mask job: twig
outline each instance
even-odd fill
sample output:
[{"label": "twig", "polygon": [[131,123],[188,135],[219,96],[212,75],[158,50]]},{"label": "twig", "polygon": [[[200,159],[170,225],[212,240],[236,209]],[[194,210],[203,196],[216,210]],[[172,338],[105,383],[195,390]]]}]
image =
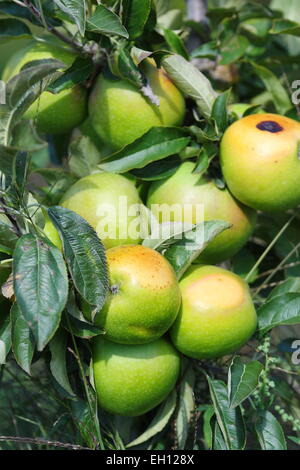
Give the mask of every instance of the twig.
[{"label": "twig", "polygon": [[44,445],[63,448],[66,448],[74,450],[92,450],[88,448],[78,445],[71,444],[67,443],[63,443],[58,441],[54,441],[42,439],[38,438],[38,439],[29,438],[25,437],[7,436],[0,436],[0,442],[3,441],[9,442],[26,443],[37,445]]}]

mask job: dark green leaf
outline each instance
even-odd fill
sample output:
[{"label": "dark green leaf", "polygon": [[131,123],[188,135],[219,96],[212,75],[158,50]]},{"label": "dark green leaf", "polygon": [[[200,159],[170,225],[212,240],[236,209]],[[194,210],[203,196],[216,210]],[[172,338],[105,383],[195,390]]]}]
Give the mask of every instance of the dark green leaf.
[{"label": "dark green leaf", "polygon": [[235,62],[243,56],[245,55],[246,51],[250,44],[248,40],[245,36],[239,35],[235,35],[224,45],[222,46],[221,51],[221,59],[219,63],[223,65],[227,65]]},{"label": "dark green leaf", "polygon": [[101,162],[101,155],[97,147],[88,136],[80,135],[79,137],[71,141],[69,148],[68,162],[70,169],[73,173],[79,177],[83,177],[89,175],[97,169],[97,165]]},{"label": "dark green leaf", "polygon": [[239,356],[233,357],[233,359],[229,369],[228,378],[228,391],[230,403],[230,407],[233,408],[239,405],[255,390],[258,385],[260,375],[263,369],[263,365],[257,361],[252,361],[246,364],[242,362]]},{"label": "dark green leaf", "polygon": [[170,176],[175,172],[182,162],[182,160],[177,156],[171,156],[161,160],[148,164],[144,168],[140,169],[136,169],[131,172],[136,178],[146,181],[154,181],[166,178]]},{"label": "dark green leaf", "polygon": [[27,322],[17,304],[18,303],[14,303],[11,309],[12,345],[13,352],[16,360],[20,367],[26,372],[30,374],[31,361],[33,357],[35,344],[34,338],[32,332],[29,327]]},{"label": "dark green leaf", "polygon": [[93,70],[93,61],[89,58],[77,57],[71,67],[64,72],[58,79],[51,83],[47,90],[53,93],[58,93],[63,90],[71,88],[75,85],[79,83],[83,82],[88,79],[91,74]]},{"label": "dark green leaf", "polygon": [[222,134],[226,129],[228,125],[228,103],[230,98],[231,90],[228,90],[218,96],[215,101],[213,105],[212,112],[212,119],[214,119],[217,125],[218,131]]},{"label": "dark green leaf", "polygon": [[122,24],[119,17],[113,12],[102,5],[98,5],[94,13],[91,17],[87,19],[86,29],[93,32],[102,34],[110,36],[111,35],[115,35],[123,37],[128,39],[128,32]]},{"label": "dark green leaf", "polygon": [[105,251],[103,246],[96,233],[88,223],[80,216],[74,212],[59,206],[48,209],[48,214],[61,235],[63,242],[64,251],[68,266],[74,283],[77,290],[86,301],[100,310],[105,302],[109,286],[106,259]]},{"label": "dark green leaf", "polygon": [[300,36],[300,24],[294,21],[289,20],[285,19],[274,19],[273,22],[271,30],[268,32],[271,34],[287,34],[295,36]]},{"label": "dark green leaf", "polygon": [[255,429],[262,450],[286,450],[286,443],[284,433],[282,427],[272,413],[266,410],[258,410],[255,422]]},{"label": "dark green leaf", "polygon": [[151,0],[123,0],[122,4],[123,6],[123,23],[129,34],[129,39],[133,40],[141,36],[143,32],[149,16],[151,9]]},{"label": "dark green leaf", "polygon": [[47,242],[47,240],[36,235],[26,234],[21,237],[17,243],[14,253],[13,265],[14,281],[14,290],[19,308],[32,331],[35,337],[39,352],[43,349],[53,336],[58,327],[60,320],[62,311],[65,306],[68,295],[68,281],[66,267],[61,252],[55,247]]},{"label": "dark green leaf", "polygon": [[74,396],[74,393],[71,387],[68,376],[67,371],[66,361],[67,339],[67,334],[63,329],[59,329],[49,344],[49,348],[51,353],[50,369],[53,376],[58,383],[69,395]]},{"label": "dark green leaf", "polygon": [[283,325],[291,325],[300,323],[300,294],[296,293],[285,293],[287,294],[278,295],[266,302],[258,311],[258,332],[262,335],[276,326]]},{"label": "dark green leaf", "polygon": [[222,435],[228,449],[233,450],[243,450],[246,442],[245,425],[241,411],[239,407],[234,408],[230,408],[226,384],[219,380],[213,380],[207,377],[212,401],[216,415],[218,424],[221,430]]},{"label": "dark green leaf", "polygon": [[167,29],[165,29],[163,33],[166,41],[171,51],[178,54],[182,56],[186,59],[188,59],[188,53],[186,49],[183,41],[178,34],[171,30]]},{"label": "dark green leaf", "polygon": [[115,173],[123,173],[132,170],[132,169],[143,168],[150,163],[156,161],[161,160],[171,155],[173,155],[181,151],[188,143],[190,139],[183,130],[173,127],[154,127],[141,137],[134,142],[128,145],[104,161],[99,166],[102,170]]}]

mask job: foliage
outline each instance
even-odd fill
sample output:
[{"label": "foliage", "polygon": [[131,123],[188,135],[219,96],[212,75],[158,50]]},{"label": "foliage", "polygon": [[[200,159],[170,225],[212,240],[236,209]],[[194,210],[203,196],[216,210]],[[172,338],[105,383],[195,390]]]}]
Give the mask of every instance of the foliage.
[{"label": "foliage", "polygon": [[[82,300],[94,311],[103,307],[109,287],[105,251],[95,232],[83,218],[58,206],[62,194],[77,179],[98,169],[127,175],[145,189],[149,181],[161,179],[175,171],[182,160],[191,159],[197,163],[196,173],[208,173],[220,188],[224,187],[217,158],[220,140],[225,130],[238,117],[227,110],[229,102],[248,102],[253,105],[245,114],[256,113],[258,104],[268,111],[284,114],[300,121],[300,109],[292,103],[291,95],[298,72],[300,24],[290,8],[288,16],[275,2],[209,0],[205,18],[197,21],[176,8],[166,12],[159,0],[116,0],[111,7],[90,0],[0,1],[0,46],[14,51],[31,38],[55,40],[78,56],[72,66],[63,72],[61,61],[41,60],[30,63],[6,84],[4,100],[0,100],[0,263],[2,290],[0,320],[0,434],[11,438],[0,438],[0,449],[57,448],[68,442],[67,448],[114,449],[268,449],[298,448],[300,440],[300,367],[292,363],[293,343],[299,336],[300,315],[299,236],[300,221],[297,211],[276,218],[261,213],[256,231],[247,246],[225,265],[249,280],[259,316],[258,334],[235,356],[207,362],[183,361],[183,371],[176,390],[156,409],[136,420],[110,416],[97,408],[90,363],[90,338],[102,332],[82,314]],[[23,115],[45,90],[55,94],[79,84],[91,91],[96,75],[108,67],[112,73],[128,81],[155,103],[155,98],[140,68],[140,62],[149,56],[162,66],[187,99],[188,111],[184,128],[153,128],[134,142],[114,154],[99,145],[82,127],[68,136],[37,135],[34,122],[23,120]],[[187,247],[195,238],[199,226],[185,233],[184,239],[178,243],[175,237],[142,241],[165,255],[180,277],[209,242],[228,226],[218,220],[205,225],[205,243],[190,252]],[[63,246],[62,253],[43,233],[46,213],[58,230]],[[297,227],[297,236],[291,229]]]}]

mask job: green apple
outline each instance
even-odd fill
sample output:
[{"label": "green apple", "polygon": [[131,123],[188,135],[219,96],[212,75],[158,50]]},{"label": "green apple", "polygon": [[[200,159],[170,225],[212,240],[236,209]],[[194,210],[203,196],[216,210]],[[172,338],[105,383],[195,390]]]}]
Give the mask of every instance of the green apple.
[{"label": "green apple", "polygon": [[96,316],[95,321],[96,325],[104,329],[107,338],[112,341],[125,344],[140,344],[150,342],[162,336],[172,325],[178,313],[181,302],[181,295],[176,275],[173,269],[166,259],[156,251],[140,245],[115,247],[106,252],[110,277],[110,294],[103,308]]},{"label": "green apple", "polygon": [[150,99],[145,97],[136,87],[127,81],[103,74],[99,76],[90,98],[89,105],[90,116],[92,125],[102,141],[115,150],[119,149],[132,142],[141,136],[154,126],[178,126],[182,124],[185,112],[185,104],[184,99],[181,93],[170,80],[162,69],[158,70],[151,62],[145,61],[143,68],[154,94],[158,97],[160,102],[159,107],[155,104],[151,103]]},{"label": "green apple", "polygon": [[[229,222],[233,226],[216,237],[203,252],[198,259],[199,262],[215,264],[229,258],[239,251],[249,238],[254,228],[256,220],[256,212],[244,206],[234,199],[227,189],[218,189],[214,183],[203,176],[192,173],[196,165],[192,162],[184,162],[171,177],[153,183],[150,188],[147,204],[159,222],[175,221],[196,224],[203,221],[218,220]],[[166,204],[175,209],[168,211],[164,210]],[[196,210],[204,208],[204,213]]]},{"label": "green apple", "polygon": [[[86,91],[82,86],[78,85],[55,94],[45,91],[42,94],[29,108],[23,116],[28,119],[36,119],[36,124],[39,131],[43,133],[54,134],[60,134],[67,133],[82,122],[85,118],[87,114],[87,95]],[[72,64],[77,56],[68,50],[59,47],[51,43],[33,41],[30,45],[23,49],[18,50],[11,58],[7,64],[3,74],[3,80],[7,81],[14,76],[19,73],[23,66],[30,62],[45,59],[56,59],[66,64],[66,69]]]},{"label": "green apple", "polygon": [[178,316],[171,330],[171,337],[176,348],[187,356],[198,359],[208,359],[217,358],[235,352],[248,341],[255,331],[257,324],[257,317],[248,286],[242,278],[224,269],[213,266],[202,265],[190,268],[180,282],[182,297],[182,306]]},{"label": "green apple", "polygon": [[180,370],[180,358],[178,353],[166,339],[161,338],[147,344],[139,345],[123,345],[111,342],[100,335],[94,339],[93,358],[94,380],[99,403],[102,408],[117,415],[134,416],[142,415],[158,405],[167,397],[174,387],[179,376]]},{"label": "green apple", "polygon": [[62,251],[62,243],[58,232],[48,215],[44,214],[45,220],[44,230],[43,228],[44,233],[47,237],[58,249]]},{"label": "green apple", "polygon": [[273,114],[255,114],[243,118],[235,122],[226,130],[221,143],[221,164],[224,177],[231,192],[239,201],[255,209],[269,212],[286,210],[297,206],[300,202],[300,162],[299,157],[300,123],[284,116]]},{"label": "green apple", "polygon": [[84,218],[96,231],[99,237],[107,249],[117,246],[131,244],[138,244],[141,240],[141,232],[143,229],[143,214],[140,197],[134,183],[124,176],[104,172],[90,175],[80,179],[68,189],[60,202],[60,205],[75,212]]}]

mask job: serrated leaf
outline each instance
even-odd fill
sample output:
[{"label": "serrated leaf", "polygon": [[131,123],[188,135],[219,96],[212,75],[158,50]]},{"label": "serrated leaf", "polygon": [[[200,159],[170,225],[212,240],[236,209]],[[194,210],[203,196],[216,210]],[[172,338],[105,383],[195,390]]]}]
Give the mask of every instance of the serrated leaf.
[{"label": "serrated leaf", "polygon": [[67,337],[66,333],[63,329],[59,329],[49,344],[49,348],[51,353],[50,369],[53,376],[58,383],[69,395],[74,396],[74,393],[71,387],[68,376],[67,372],[66,359]]},{"label": "serrated leaf", "polygon": [[258,330],[261,336],[276,326],[283,325],[292,325],[300,323],[300,294],[296,293],[288,293],[286,294],[278,295],[268,301],[259,308],[258,312]]},{"label": "serrated leaf", "polygon": [[162,65],[174,83],[183,93],[196,101],[200,112],[204,117],[209,118],[211,115],[213,104],[217,96],[216,92],[214,91],[210,82],[196,67],[181,56],[176,54],[165,57],[162,60]]},{"label": "serrated leaf", "polygon": [[207,376],[211,397],[216,415],[218,424],[220,427],[222,435],[228,449],[233,450],[243,450],[245,446],[246,441],[245,426],[240,407],[230,408],[230,404],[229,404],[227,388],[225,383],[219,380],[213,380]]},{"label": "serrated leaf", "polygon": [[16,303],[14,303],[11,309],[12,338],[12,347],[15,358],[20,367],[26,372],[30,375],[30,369],[35,347],[35,343],[33,335],[21,311]]},{"label": "serrated leaf", "polygon": [[104,247],[93,228],[80,216],[74,212],[65,208],[58,206],[48,209],[49,216],[59,232],[60,232],[63,243],[64,251],[67,262],[75,287],[82,297],[90,304],[96,307],[99,311],[105,302],[109,286],[106,258]]},{"label": "serrated leaf", "polygon": [[110,36],[111,35],[115,35],[127,38],[129,37],[128,32],[122,24],[120,18],[113,12],[102,5],[98,5],[94,13],[91,17],[87,19],[86,28],[87,30],[92,32],[99,33]]},{"label": "serrated leaf", "polygon": [[70,18],[70,20],[76,24],[81,35],[83,37],[85,32],[86,18],[86,4],[85,0],[53,0],[56,5]]},{"label": "serrated leaf", "polygon": [[49,244],[47,240],[36,235],[26,234],[21,237],[17,243],[15,248],[13,261],[14,285],[14,291],[19,308],[32,331],[37,342],[38,350],[43,350],[46,345],[54,335],[59,325],[62,311],[64,309],[68,296],[68,282],[66,266],[61,253],[54,245]]},{"label": "serrated leaf", "polygon": [[257,436],[262,450],[287,450],[286,442],[283,430],[281,426],[277,420],[272,413],[266,410],[258,410],[254,425]]},{"label": "serrated leaf", "polygon": [[149,425],[145,432],[136,439],[128,444],[126,447],[128,448],[131,447],[136,446],[145,442],[160,432],[165,428],[172,416],[174,412],[176,407],[176,403],[177,395],[174,389],[169,396],[165,401],[159,408],[157,413]]},{"label": "serrated leaf", "polygon": [[98,167],[104,171],[116,173],[123,173],[133,169],[142,168],[152,162],[161,160],[169,156],[179,152],[189,143],[190,137],[187,137],[185,132],[178,128],[172,127],[154,127],[134,142],[128,145],[105,160]]},{"label": "serrated leaf", "polygon": [[67,89],[71,88],[77,84],[83,82],[89,78],[93,70],[93,62],[91,58],[87,58],[77,57],[71,66],[57,79],[51,83],[47,90],[55,94]]},{"label": "serrated leaf", "polygon": [[228,378],[228,392],[230,403],[230,407],[233,408],[241,404],[247,397],[251,395],[258,385],[260,375],[263,369],[263,365],[257,361],[252,361],[246,364],[242,362],[239,356],[235,356],[232,361],[229,369]]}]

